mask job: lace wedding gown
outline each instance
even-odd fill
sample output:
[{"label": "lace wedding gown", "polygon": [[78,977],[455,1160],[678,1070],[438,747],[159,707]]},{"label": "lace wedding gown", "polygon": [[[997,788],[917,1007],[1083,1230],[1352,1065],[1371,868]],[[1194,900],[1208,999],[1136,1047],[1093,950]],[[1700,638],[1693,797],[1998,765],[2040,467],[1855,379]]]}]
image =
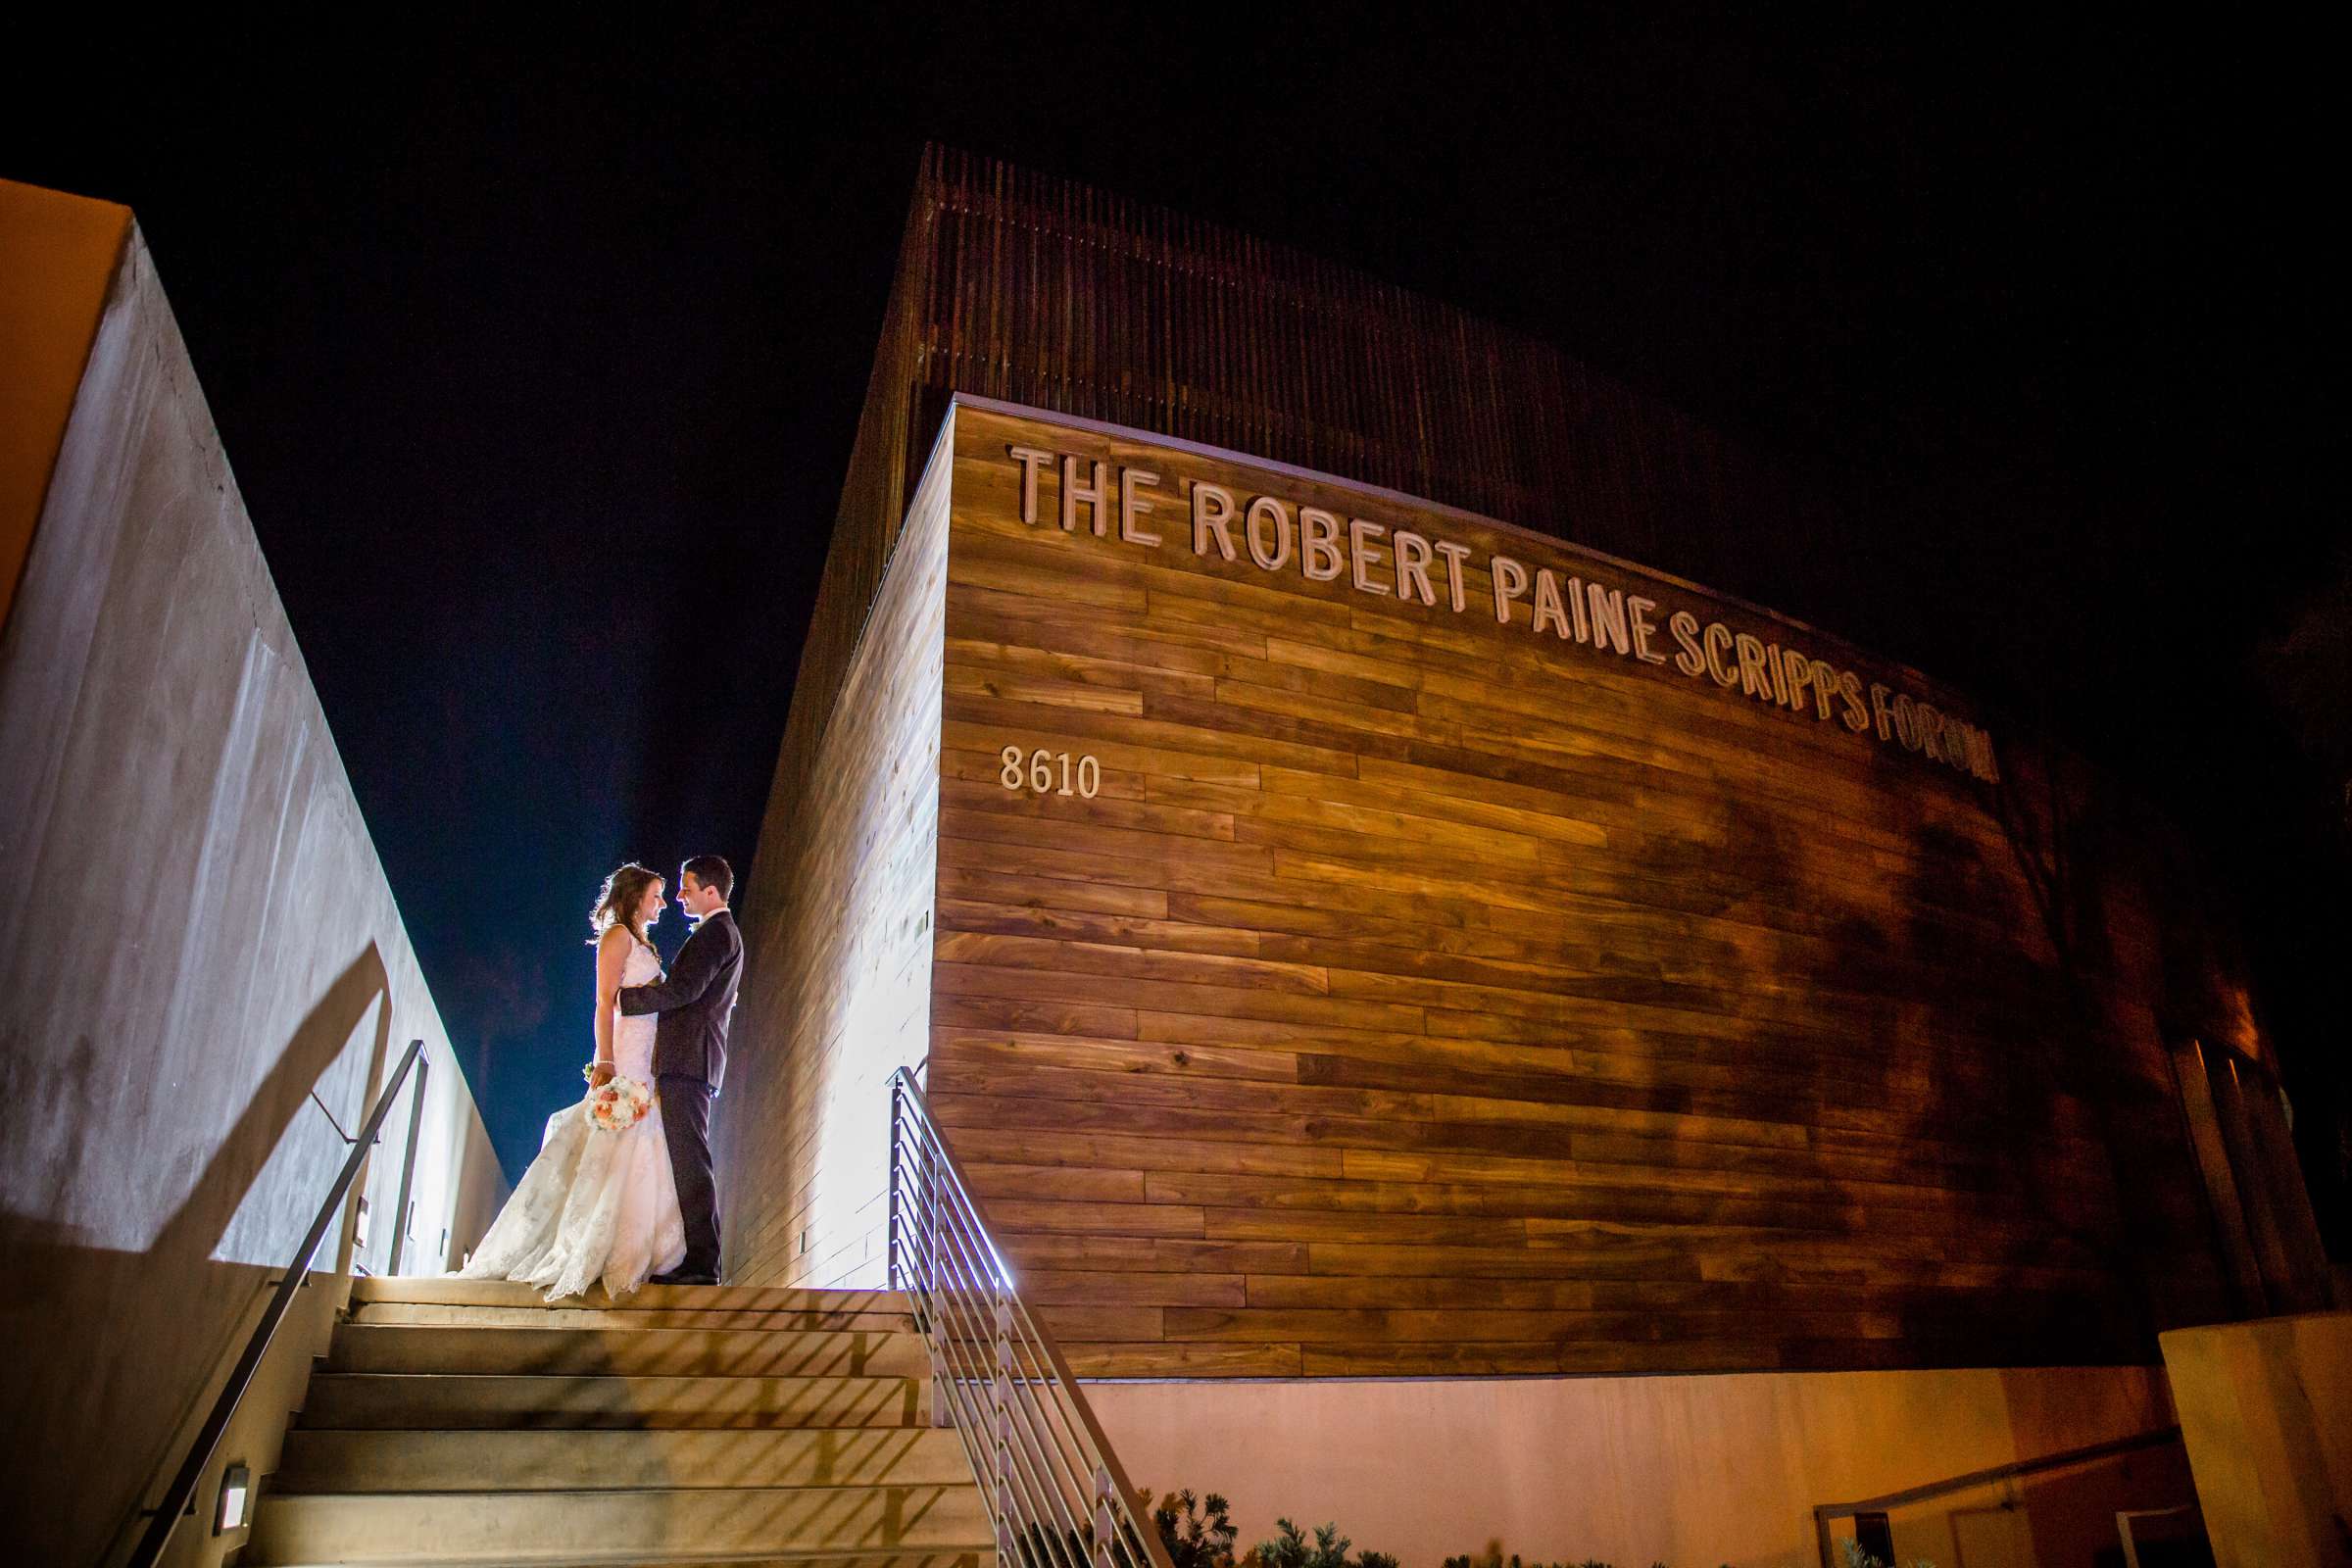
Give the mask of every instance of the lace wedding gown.
[{"label": "lace wedding gown", "polygon": [[[581,1294],[598,1281],[615,1298],[634,1292],[651,1274],[675,1269],[685,1257],[683,1224],[658,1100],[639,1122],[620,1132],[599,1131],[589,1119],[585,1096],[549,1118],[539,1152],[459,1277],[476,1279],[509,1279],[542,1287],[549,1300]],[[653,1089],[652,1056],[657,1019],[619,1015],[612,1026],[615,1071]],[[627,987],[658,979],[662,965],[653,950],[633,938],[620,982]]]}]

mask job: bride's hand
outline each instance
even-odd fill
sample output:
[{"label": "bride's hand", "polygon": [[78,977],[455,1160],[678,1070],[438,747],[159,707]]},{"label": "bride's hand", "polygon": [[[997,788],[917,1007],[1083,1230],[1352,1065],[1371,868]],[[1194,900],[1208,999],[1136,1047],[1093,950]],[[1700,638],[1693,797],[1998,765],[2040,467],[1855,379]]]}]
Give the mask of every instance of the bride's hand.
[{"label": "bride's hand", "polygon": [[592,1089],[601,1087],[612,1080],[615,1075],[615,1066],[609,1062],[598,1062],[593,1064],[589,1080],[589,1084]]}]

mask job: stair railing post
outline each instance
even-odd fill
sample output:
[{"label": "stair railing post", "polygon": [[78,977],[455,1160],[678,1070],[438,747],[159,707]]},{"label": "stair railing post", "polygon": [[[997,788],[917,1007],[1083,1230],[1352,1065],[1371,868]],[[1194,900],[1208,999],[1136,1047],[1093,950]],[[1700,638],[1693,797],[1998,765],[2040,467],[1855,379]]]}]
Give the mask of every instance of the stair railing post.
[{"label": "stair railing post", "polygon": [[[419,1055],[415,1066],[415,1085],[397,1201],[393,1216],[394,1233],[386,1273],[392,1277],[400,1274],[411,1222],[410,1210],[422,1117],[429,1056]],[[438,1263],[445,1265],[445,1258]]]},{"label": "stair railing post", "polygon": [[993,1283],[996,1374],[992,1388],[994,1476],[997,1511],[1000,1521],[1000,1568],[1010,1568],[1013,1549],[1010,1528],[1014,1507],[1010,1477],[1010,1381],[1012,1358],[1010,1344],[1011,1313],[1001,1276]]},{"label": "stair railing post", "polygon": [[894,1073],[890,1083],[888,1154],[889,1170],[886,1244],[886,1284],[893,1288],[903,1286],[900,1256],[900,1222],[901,1200],[900,1152],[901,1124],[899,1081]]},{"label": "stair railing post", "polygon": [[1117,1527],[1111,1500],[1115,1489],[1108,1468],[1098,1464],[1095,1473],[1094,1568],[1113,1568],[1112,1543]]},{"label": "stair railing post", "polygon": [[[918,1277],[926,1282],[925,1310],[942,1343],[955,1329],[948,1319],[938,1316],[933,1295],[954,1288],[940,1262],[940,1175],[933,1161],[929,1141],[931,1134],[927,1124],[916,1130],[920,1161],[915,1172],[920,1194],[921,1249],[917,1263]],[[942,1427],[954,1425],[954,1412],[947,1386],[949,1371],[944,1362],[935,1367],[934,1424]]]}]

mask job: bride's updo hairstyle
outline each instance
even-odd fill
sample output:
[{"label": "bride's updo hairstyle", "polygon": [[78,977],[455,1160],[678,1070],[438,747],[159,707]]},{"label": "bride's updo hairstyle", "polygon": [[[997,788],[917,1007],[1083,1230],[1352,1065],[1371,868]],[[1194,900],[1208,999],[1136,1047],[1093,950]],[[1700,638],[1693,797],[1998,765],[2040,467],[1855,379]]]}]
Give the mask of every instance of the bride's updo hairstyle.
[{"label": "bride's updo hairstyle", "polygon": [[624,925],[643,943],[650,947],[650,938],[638,919],[637,912],[647,887],[663,880],[660,874],[634,862],[624,862],[605,879],[591,916],[592,945],[615,924]]}]

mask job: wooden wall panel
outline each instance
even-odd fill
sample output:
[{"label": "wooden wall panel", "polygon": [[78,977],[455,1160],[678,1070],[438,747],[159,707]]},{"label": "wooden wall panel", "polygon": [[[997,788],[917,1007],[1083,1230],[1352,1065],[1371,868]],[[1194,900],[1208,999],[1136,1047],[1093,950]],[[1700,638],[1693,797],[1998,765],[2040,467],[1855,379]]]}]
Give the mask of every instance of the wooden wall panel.
[{"label": "wooden wall panel", "polygon": [[768,824],[744,903],[748,967],[732,1040],[730,1079],[717,1106],[727,1278],[756,1285],[880,1285],[885,1265],[889,1072],[923,1057],[927,1025],[938,815],[948,486],[944,463],[914,497],[861,635],[851,644],[837,699],[814,735],[791,816]]},{"label": "wooden wall panel", "polygon": [[[2153,1269],[2209,1311],[2220,1282],[2152,1042],[2118,1023],[2113,1062],[2085,1077],[2067,1049],[2071,991],[1996,785],[1863,733],[1683,674],[1494,618],[1484,563],[1496,553],[1649,595],[1967,711],[1919,676],[1681,583],[1454,512],[1112,430],[964,403],[956,412],[946,573],[929,1087],[1031,1294],[1084,1373],[1129,1376],[1404,1375],[2047,1363],[2145,1358]],[[1467,612],[1196,553],[1184,498],[1201,481],[1468,545]],[[1038,473],[1037,522],[1023,521],[1018,446],[1158,473],[1155,547],[1091,529],[1061,530],[1056,467]],[[1005,788],[1003,748],[1099,759],[1095,797]],[[2146,1018],[2145,954],[2112,954],[2089,990],[2117,1019]],[[2119,1111],[2144,1121],[2119,1186]]]}]

